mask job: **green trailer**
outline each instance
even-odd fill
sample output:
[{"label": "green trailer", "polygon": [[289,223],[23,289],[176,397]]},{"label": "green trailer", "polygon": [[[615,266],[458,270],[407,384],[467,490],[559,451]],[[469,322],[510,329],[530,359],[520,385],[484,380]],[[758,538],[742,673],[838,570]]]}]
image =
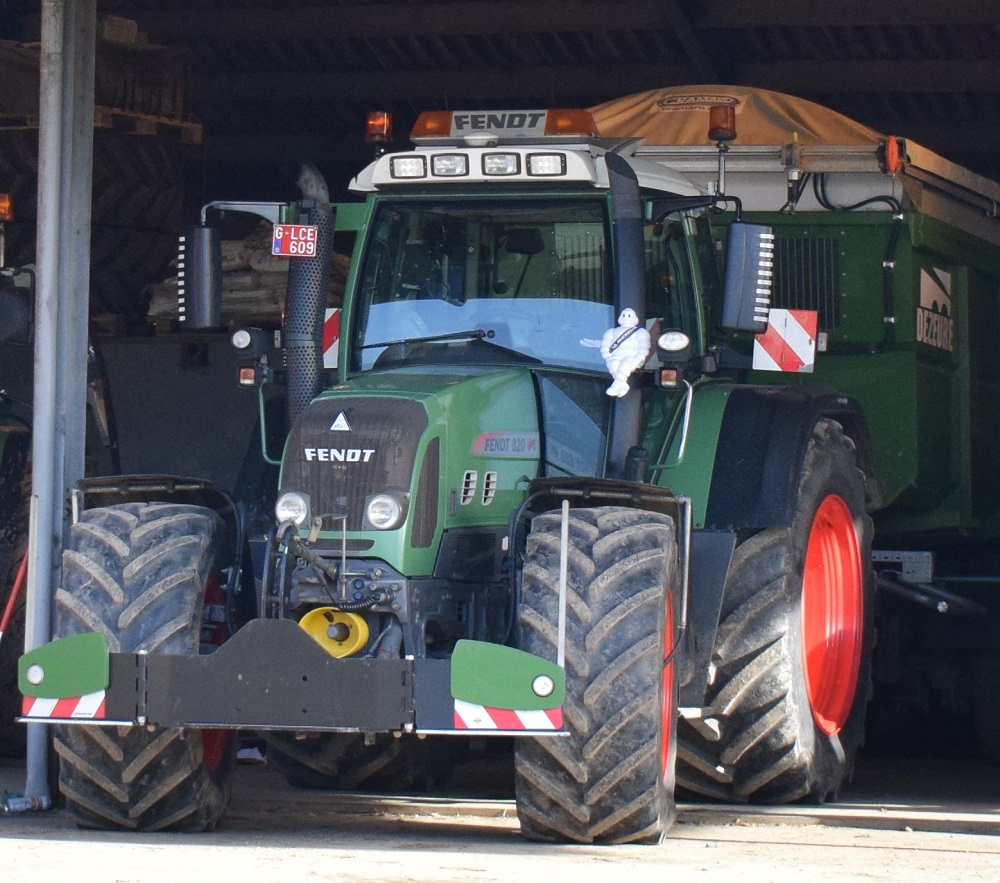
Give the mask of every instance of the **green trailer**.
[{"label": "green trailer", "polygon": [[[55,599],[55,640],[20,660],[23,719],[55,723],[61,787],[70,810],[85,826],[199,830],[215,826],[227,804],[237,730],[255,729],[267,740],[269,760],[295,784],[314,787],[417,786],[438,774],[461,736],[513,736],[518,817],[529,839],[583,842],[658,842],[672,822],[675,785],[702,797],[765,802],[829,799],[851,774],[874,682],[927,665],[940,679],[949,628],[963,632],[959,663],[996,664],[989,552],[997,498],[988,463],[997,421],[990,419],[991,343],[998,327],[996,187],[917,149],[790,98],[716,87],[646,94],[584,111],[459,111],[421,115],[410,151],[381,153],[350,185],[364,201],[332,206],[321,178],[304,173],[301,200],[285,204],[211,203],[183,238],[181,316],[193,330],[218,326],[218,211],[251,211],[274,223],[274,252],[291,256],[282,333],[247,327],[232,335],[239,362],[231,396],[259,402],[261,458],[281,466],[276,488],[239,484],[227,492],[203,480],[140,476],[84,481],[73,498],[75,518]],[[335,367],[324,362],[325,299],[334,237],[354,239]],[[274,497],[273,524],[244,515]],[[882,588],[880,641],[875,651],[877,585]]]},{"label": "green trailer", "polygon": [[718,149],[700,141],[709,107],[735,106],[740,136],[726,149],[726,190],[740,198],[747,218],[772,226],[777,240],[772,307],[816,312],[814,364],[790,373],[747,373],[746,380],[841,392],[859,404],[869,428],[865,468],[875,533],[873,559],[880,591],[875,674],[880,718],[869,723],[891,746],[919,740],[914,732],[885,733],[884,727],[919,718],[906,712],[920,709],[965,726],[969,732],[952,739],[966,751],[973,742],[990,763],[1000,761],[996,682],[1000,644],[996,543],[1000,530],[1000,487],[993,464],[1000,445],[997,403],[998,296],[1000,292],[1000,187],[909,141],[884,135],[810,103],[757,89],[693,87],[635,95],[593,109],[603,133],[644,138],[634,154],[683,172],[704,189],[714,188],[718,175]]}]

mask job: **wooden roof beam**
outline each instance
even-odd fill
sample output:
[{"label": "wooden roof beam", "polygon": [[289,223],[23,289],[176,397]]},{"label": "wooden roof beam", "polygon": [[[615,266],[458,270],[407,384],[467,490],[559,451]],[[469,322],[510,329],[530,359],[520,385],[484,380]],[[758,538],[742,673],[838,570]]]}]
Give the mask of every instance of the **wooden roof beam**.
[{"label": "wooden roof beam", "polygon": [[549,31],[640,30],[670,27],[665,0],[629,0],[628,4],[610,0],[561,0],[557,3],[540,3],[535,0],[472,0],[468,2],[436,2],[334,6],[320,5],[294,9],[198,8],[197,12],[169,10],[134,12],[134,17],[155,43],[189,43],[193,40],[231,41],[236,40],[289,40],[331,37],[348,38],[374,38],[389,36],[518,34]]},{"label": "wooden roof beam", "polygon": [[793,27],[935,25],[980,24],[997,25],[997,0],[882,0],[823,0],[822,4],[811,0],[701,0],[697,17],[693,22],[696,28]]},{"label": "wooden roof beam", "polygon": [[745,84],[798,94],[860,92],[946,93],[951,92],[1000,93],[1000,61],[968,59],[944,60],[930,59],[899,61],[852,59],[848,60],[802,60],[744,65],[740,81]]},{"label": "wooden roof beam", "polygon": [[332,100],[372,105],[387,102],[412,102],[421,106],[440,105],[442,95],[453,101],[488,101],[523,100],[523,96],[599,96],[600,100],[647,89],[690,82],[690,67],[685,64],[650,64],[607,65],[595,76],[593,66],[523,67],[509,70],[479,69],[360,71],[317,73],[274,72],[195,76],[191,91],[193,105],[218,102],[279,103]]}]

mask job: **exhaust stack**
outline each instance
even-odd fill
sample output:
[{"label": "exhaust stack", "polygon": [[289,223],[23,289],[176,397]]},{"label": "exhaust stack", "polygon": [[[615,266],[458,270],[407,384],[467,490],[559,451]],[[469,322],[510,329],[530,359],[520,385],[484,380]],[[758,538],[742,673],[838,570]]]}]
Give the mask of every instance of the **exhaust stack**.
[{"label": "exhaust stack", "polygon": [[321,389],[323,364],[322,347],[322,330],[330,283],[333,252],[333,218],[327,185],[321,173],[309,163],[304,163],[297,182],[304,200],[310,201],[305,222],[317,226],[317,245],[315,257],[294,259],[290,264],[283,329],[283,341],[286,357],[287,379],[286,407],[289,427]]}]

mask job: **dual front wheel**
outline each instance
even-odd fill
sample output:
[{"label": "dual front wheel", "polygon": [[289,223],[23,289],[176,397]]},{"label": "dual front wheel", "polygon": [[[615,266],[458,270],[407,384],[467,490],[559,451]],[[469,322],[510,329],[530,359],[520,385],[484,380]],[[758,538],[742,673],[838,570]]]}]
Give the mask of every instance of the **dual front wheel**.
[{"label": "dual front wheel", "polygon": [[[873,577],[870,565],[871,523],[865,511],[864,477],[857,467],[854,445],[835,421],[821,419],[813,430],[799,479],[795,513],[790,526],[751,533],[737,547],[726,585],[713,655],[714,676],[707,692],[703,721],[675,720],[673,600],[679,588],[673,528],[669,518],[627,509],[572,510],[570,522],[565,715],[569,739],[519,739],[515,751],[518,811],[524,833],[533,839],[590,842],[656,841],[673,818],[673,780],[689,794],[730,801],[787,802],[832,797],[852,771],[854,755],[862,740],[865,708],[870,694],[873,629]],[[522,648],[555,659],[560,514],[550,513],[534,518],[526,552],[521,603]]]}]

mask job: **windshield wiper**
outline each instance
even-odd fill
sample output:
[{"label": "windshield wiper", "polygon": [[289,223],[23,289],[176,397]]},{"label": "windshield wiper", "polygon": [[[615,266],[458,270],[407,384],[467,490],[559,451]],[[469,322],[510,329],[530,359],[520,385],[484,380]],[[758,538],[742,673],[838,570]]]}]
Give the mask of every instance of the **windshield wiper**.
[{"label": "windshield wiper", "polygon": [[362,345],[359,349],[363,349],[420,343],[426,343],[455,340],[470,339],[493,339],[496,335],[494,330],[474,329],[435,335],[412,337],[383,342],[370,343]]}]

